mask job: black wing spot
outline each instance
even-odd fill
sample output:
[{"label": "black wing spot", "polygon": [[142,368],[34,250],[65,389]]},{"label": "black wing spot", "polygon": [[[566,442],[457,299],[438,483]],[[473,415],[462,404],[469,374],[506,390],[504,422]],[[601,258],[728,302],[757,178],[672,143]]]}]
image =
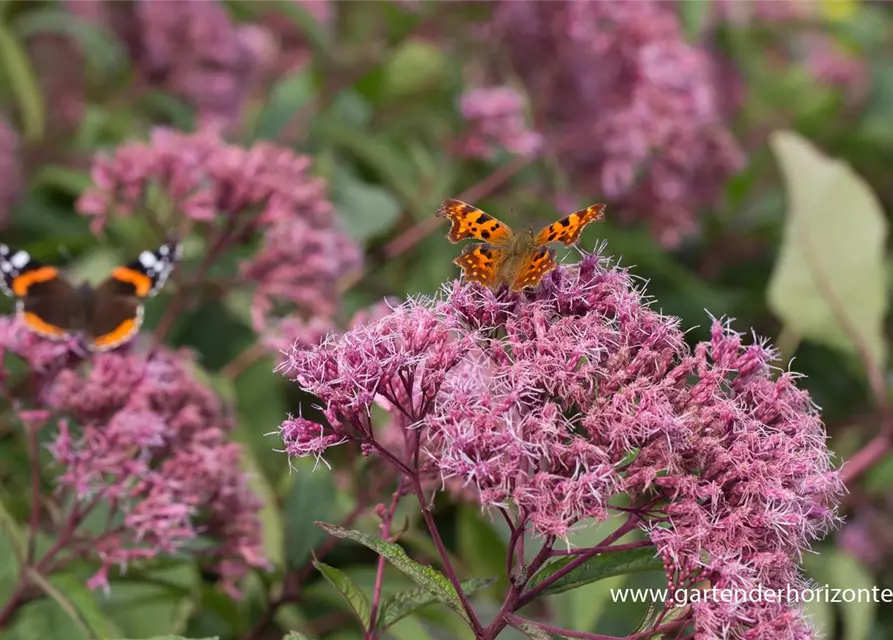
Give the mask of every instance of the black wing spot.
[{"label": "black wing spot", "polygon": [[566,216],[568,217],[563,218],[556,223],[562,226],[562,227],[571,225],[570,224],[570,216]]},{"label": "black wing spot", "polygon": [[488,215],[483,213],[479,215],[479,216],[475,222],[480,225],[490,220],[492,218]]},{"label": "black wing spot", "polygon": [[491,235],[491,233],[490,232],[485,230],[481,232],[481,237],[485,239],[489,239]]}]

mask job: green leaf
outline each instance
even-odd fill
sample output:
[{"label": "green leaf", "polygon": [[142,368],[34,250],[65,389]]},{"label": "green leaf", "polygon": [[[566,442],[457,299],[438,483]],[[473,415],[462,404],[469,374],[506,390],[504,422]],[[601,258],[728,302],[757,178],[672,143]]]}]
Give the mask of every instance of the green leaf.
[{"label": "green leaf", "polygon": [[285,127],[294,117],[296,113],[314,97],[317,91],[310,70],[305,68],[298,72],[285,77],[275,84],[270,93],[268,101],[258,116],[254,129],[254,137],[262,139],[276,139]]},{"label": "green leaf", "polygon": [[386,96],[392,99],[405,97],[409,94],[427,91],[442,87],[447,76],[450,63],[446,55],[438,46],[420,39],[412,39],[403,42],[384,66],[382,80],[383,90]]},{"label": "green leaf", "polygon": [[402,207],[399,201],[386,188],[363,181],[344,168],[337,168],[331,180],[331,198],[344,223],[345,230],[359,242],[364,242],[390,229],[399,217]]},{"label": "green leaf", "polygon": [[283,640],[311,640],[307,636],[295,631],[290,631],[287,635],[283,637]]},{"label": "green leaf", "polygon": [[[804,563],[810,576],[817,581],[816,588],[824,590],[826,585],[831,589],[852,590],[852,602],[844,602],[846,594],[842,591],[838,592],[840,602],[832,603],[841,613],[843,625],[841,640],[864,640],[875,637],[872,633],[875,619],[878,612],[878,602],[870,597],[875,581],[867,568],[849,554],[836,549],[824,550],[820,555],[809,555],[804,558]],[[827,612],[822,612],[820,605],[816,612],[819,619],[828,620]],[[814,611],[813,605],[822,603],[806,603],[807,612]],[[820,600],[817,593],[813,600]],[[822,598],[827,599],[828,595],[822,594]]]},{"label": "green leaf", "polygon": [[48,593],[71,616],[75,616],[90,633],[93,637],[102,638],[112,638],[119,637],[121,633],[114,624],[102,611],[94,595],[79,578],[64,574],[57,574],[48,579],[46,584],[41,585]]},{"label": "green leaf", "polygon": [[144,639],[145,640],[219,640],[219,636],[214,636],[199,638],[188,638],[183,636],[175,635],[163,635]]},{"label": "green leaf", "polygon": [[362,591],[351,579],[347,574],[339,569],[313,559],[313,565],[338,592],[346,602],[360,622],[364,630],[369,630],[371,610],[371,605]]},{"label": "green leaf", "polygon": [[6,603],[19,578],[21,560],[25,557],[26,549],[25,539],[18,525],[6,509],[5,505],[0,501],[0,602]]},{"label": "green leaf", "polygon": [[[376,629],[384,630],[424,606],[441,601],[425,587],[417,587],[393,595],[382,603],[381,610],[376,622]],[[476,578],[460,582],[464,594],[470,597],[494,584],[495,579],[482,579]]]},{"label": "green leaf", "polygon": [[296,468],[290,479],[292,485],[283,506],[283,513],[285,521],[285,552],[286,562],[289,567],[296,569],[304,565],[310,557],[311,551],[325,539],[325,533],[316,526],[316,521],[331,516],[335,507],[335,488],[331,472],[324,468],[312,469],[317,462],[310,457],[292,461],[292,466]]},{"label": "green leaf", "polygon": [[71,198],[77,198],[92,182],[89,173],[56,164],[43,165],[36,169],[33,179],[34,189],[49,189],[57,191]]},{"label": "green leaf", "polygon": [[345,150],[367,169],[379,177],[381,181],[398,194],[400,198],[406,202],[413,202],[418,194],[419,177],[418,172],[403,150],[385,138],[349,128],[331,119],[324,118],[318,123],[320,136],[327,142]]},{"label": "green leaf", "polygon": [[507,549],[506,545],[489,522],[481,517],[479,509],[466,505],[460,507],[457,519],[457,543],[459,555],[478,573],[486,575],[498,575],[497,588],[491,592],[496,599],[501,599],[501,595],[506,593],[509,587],[508,579],[505,568]]},{"label": "green leaf", "polygon": [[408,576],[417,584],[427,590],[469,622],[457,593],[448,579],[440,572],[429,566],[423,565],[408,557],[401,546],[364,533],[359,531],[347,529],[322,522],[318,522],[319,526],[332,535],[340,538],[353,540],[369,548],[383,556],[396,568]]},{"label": "green leaf", "polygon": [[45,126],[45,108],[44,99],[34,70],[22,46],[6,26],[0,23],[0,67],[4,71],[8,85],[15,96],[25,139],[33,141],[39,140],[43,135]]},{"label": "green leaf", "polygon": [[3,640],[19,640],[52,639],[63,638],[67,640],[95,640],[81,624],[74,624],[71,616],[63,610],[59,603],[50,598],[42,598],[31,602],[21,608],[17,613],[12,624],[8,629],[4,629]]},{"label": "green leaf", "polygon": [[249,488],[261,501],[263,505],[259,513],[259,517],[262,525],[262,535],[264,543],[264,550],[269,561],[278,567],[282,566],[285,558],[284,549],[284,526],[275,491],[263,474],[258,463],[250,449],[245,446],[242,450],[242,466],[247,475]]},{"label": "green leaf", "polygon": [[519,621],[512,625],[523,633],[528,638],[531,640],[554,640],[557,638],[561,638],[564,636],[557,636],[548,632],[534,624],[524,621]]},{"label": "green leaf", "polygon": [[298,29],[303,39],[313,47],[315,54],[325,59],[331,57],[333,42],[332,34],[328,28],[315,19],[313,15],[299,3],[286,0],[277,0],[269,3],[274,10],[289,19]]},{"label": "green leaf", "polygon": [[825,156],[806,140],[787,130],[772,134],[771,146],[779,162],[785,179],[789,209],[782,248],[769,284],[768,295],[769,305],[790,330],[805,338],[852,352],[856,351],[853,333],[882,369],[887,362],[887,347],[882,327],[887,308],[884,256],[888,227],[881,205],[869,185],[844,163]]},{"label": "green leaf", "polygon": [[44,34],[66,36],[78,46],[91,72],[100,77],[106,77],[116,74],[128,65],[128,51],[112,30],[105,29],[66,11],[49,11],[43,10],[24,13],[16,19],[12,27],[13,31],[21,40]]},{"label": "green leaf", "polygon": [[108,596],[99,601],[102,610],[126,636],[137,637],[161,636],[165,634],[175,634],[184,632],[189,617],[194,608],[199,575],[191,564],[180,564],[170,567],[154,569],[138,573],[129,570],[126,579],[116,579]]},{"label": "green leaf", "polygon": [[[608,577],[643,571],[661,570],[663,565],[660,559],[656,557],[653,548],[640,548],[599,554],[561,578],[544,590],[542,595],[561,593]],[[549,563],[534,576],[528,585],[528,589],[534,587],[570,563],[574,558],[569,556],[556,559]]]},{"label": "green leaf", "polygon": [[236,437],[250,449],[269,482],[275,484],[287,468],[287,463],[285,455],[276,451],[282,444],[275,434],[279,425],[288,416],[283,395],[284,379],[273,371],[275,364],[271,357],[263,357],[244,371],[235,381],[238,422]]},{"label": "green leaf", "polygon": [[713,8],[710,2],[705,2],[701,0],[683,0],[677,4],[677,9],[680,14],[680,18],[688,41],[692,43],[697,44],[701,39],[703,32],[705,26]]}]

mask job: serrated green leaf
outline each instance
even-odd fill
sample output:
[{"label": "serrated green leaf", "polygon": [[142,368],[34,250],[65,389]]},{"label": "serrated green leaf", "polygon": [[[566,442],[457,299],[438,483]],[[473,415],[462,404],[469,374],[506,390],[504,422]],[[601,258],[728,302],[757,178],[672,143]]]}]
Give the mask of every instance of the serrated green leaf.
[{"label": "serrated green leaf", "polygon": [[36,141],[43,137],[45,126],[45,102],[33,67],[21,44],[10,31],[7,26],[0,23],[0,64],[16,100],[24,136],[27,140]]},{"label": "serrated green leaf", "polygon": [[557,638],[562,638],[565,636],[559,636],[548,632],[543,629],[542,628],[528,622],[518,621],[512,625],[524,634],[524,635],[531,640],[554,640]]},{"label": "serrated green leaf", "polygon": [[771,146],[784,175],[788,197],[788,210],[783,245],[768,288],[769,305],[791,331],[805,338],[851,352],[857,351],[850,334],[854,331],[881,368],[887,362],[887,346],[882,327],[887,308],[884,256],[888,227],[881,205],[869,185],[846,164],[824,155],[809,142],[793,132],[781,131],[771,135]]},{"label": "serrated green leaf", "polygon": [[312,550],[325,538],[325,534],[316,525],[317,520],[331,516],[335,507],[335,488],[331,472],[324,468],[314,469],[315,460],[308,458],[293,461],[292,464],[297,470],[291,478],[292,485],[283,506],[283,516],[285,523],[285,555],[287,565],[292,568],[298,568],[305,564],[310,557]]},{"label": "serrated green leaf", "polygon": [[[379,616],[376,621],[376,628],[380,630],[386,629],[422,607],[440,601],[437,597],[424,587],[416,587],[393,595],[382,603]],[[495,582],[494,578],[484,579],[475,578],[460,582],[463,591],[469,598],[487,588]]]},{"label": "serrated green leaf", "polygon": [[353,540],[369,548],[383,556],[396,568],[412,579],[418,585],[426,589],[441,601],[449,606],[470,623],[460,601],[457,593],[445,575],[429,566],[423,565],[409,558],[403,549],[398,545],[356,530],[351,530],[319,521],[319,526],[332,535],[340,538]]},{"label": "serrated green leaf", "polygon": [[347,574],[339,569],[313,559],[313,565],[336,590],[341,595],[361,624],[364,630],[369,630],[371,610],[371,605],[363,592],[351,579]]},{"label": "serrated green leaf", "polygon": [[[664,567],[652,548],[640,548],[599,554],[561,578],[544,590],[543,595],[560,593],[613,576],[622,575],[634,572],[660,570]],[[534,576],[528,585],[528,589],[533,588],[573,561],[573,557],[568,556],[556,559],[549,563]]]}]

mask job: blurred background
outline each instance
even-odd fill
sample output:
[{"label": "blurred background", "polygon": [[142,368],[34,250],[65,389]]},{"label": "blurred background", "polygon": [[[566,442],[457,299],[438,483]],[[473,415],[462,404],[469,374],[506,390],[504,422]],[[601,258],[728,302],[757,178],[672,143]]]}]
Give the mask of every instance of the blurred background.
[{"label": "blurred background", "polygon": [[[93,283],[176,229],[186,240],[182,274],[148,305],[144,333],[194,352],[200,377],[231,410],[253,492],[262,500],[263,548],[273,570],[252,572],[239,600],[214,589],[216,577],[181,559],[165,559],[111,580],[110,594],[78,591],[118,634],[135,638],[167,633],[228,638],[278,638],[291,628],[322,638],[359,638],[335,592],[311,572],[301,601],[277,600],[288,573],[301,566],[326,536],[311,523],[351,511],[355,500],[341,477],[352,461],[340,458],[311,476],[312,460],[292,472],[273,431],[303,399],[275,370],[281,349],[382,314],[384,301],[432,294],[459,273],[445,223],[433,216],[443,198],[465,199],[516,228],[545,224],[588,204],[606,202],[607,220],[587,227],[579,246],[590,251],[605,240],[607,253],[632,270],[662,312],[680,317],[692,343],[707,337],[710,315],[733,317],[735,328],[772,340],[820,407],[837,461],[852,459],[842,527],[803,562],[818,585],[893,588],[893,463],[884,431],[887,385],[888,213],[893,195],[893,3],[862,0],[478,2],[390,1],[30,1],[0,0],[0,239]],[[605,581],[555,598],[543,605],[562,626],[622,635],[645,605],[610,603],[606,585],[662,585],[659,571]],[[456,554],[473,575],[499,574],[505,536],[476,506],[445,502],[436,513]],[[893,635],[893,608],[877,603],[824,603],[809,608],[831,639],[858,640]],[[27,520],[26,448],[13,425],[0,425],[0,494],[12,521]],[[392,629],[397,638],[455,637],[460,626],[436,611],[409,617]],[[77,638],[62,612],[35,613],[17,637]],[[349,546],[336,548],[327,560],[369,586],[375,571],[371,555]],[[400,542],[422,554],[430,549],[421,530],[411,526]],[[257,211],[247,223],[222,213]],[[45,483],[52,492],[53,471],[48,459]]]}]

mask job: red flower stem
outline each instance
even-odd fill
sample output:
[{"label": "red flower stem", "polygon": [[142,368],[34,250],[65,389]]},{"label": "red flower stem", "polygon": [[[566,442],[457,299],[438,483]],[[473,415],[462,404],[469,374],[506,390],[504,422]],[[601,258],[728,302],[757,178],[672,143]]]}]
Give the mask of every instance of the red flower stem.
[{"label": "red flower stem", "polygon": [[635,530],[641,520],[641,516],[634,514],[621,526],[597,545],[582,553],[575,559],[522,595],[518,601],[518,608],[522,607],[530,602],[550,586],[570,573],[596,555],[602,551],[598,551],[609,545],[630,531]]},{"label": "red flower stem", "polygon": [[584,553],[590,553],[594,554],[616,552],[648,547],[653,546],[653,542],[649,540],[644,540],[618,545],[608,545],[566,550],[551,550],[551,557],[576,555]]},{"label": "red flower stem", "polygon": [[472,628],[478,638],[481,638],[482,629],[481,624],[462,589],[438,530],[433,518],[417,471],[410,476],[412,486],[430,534],[441,558],[443,566],[448,578],[456,591],[461,604],[466,614],[471,622]]},{"label": "red flower stem", "polygon": [[[369,620],[369,627],[366,631],[364,636],[366,640],[374,640],[377,636],[375,630],[381,597],[384,571],[387,564],[385,557],[380,554],[378,560]],[[404,493],[404,482],[405,476],[400,476],[397,486],[393,494],[389,508],[380,526],[380,537],[384,540],[389,540],[394,515],[400,500]]]},{"label": "red flower stem", "polygon": [[26,562],[29,567],[35,562],[36,544],[40,518],[40,480],[39,457],[39,445],[37,437],[37,426],[28,422],[25,426],[27,434],[30,462],[30,469],[32,496],[32,501],[30,517],[30,526]]}]

